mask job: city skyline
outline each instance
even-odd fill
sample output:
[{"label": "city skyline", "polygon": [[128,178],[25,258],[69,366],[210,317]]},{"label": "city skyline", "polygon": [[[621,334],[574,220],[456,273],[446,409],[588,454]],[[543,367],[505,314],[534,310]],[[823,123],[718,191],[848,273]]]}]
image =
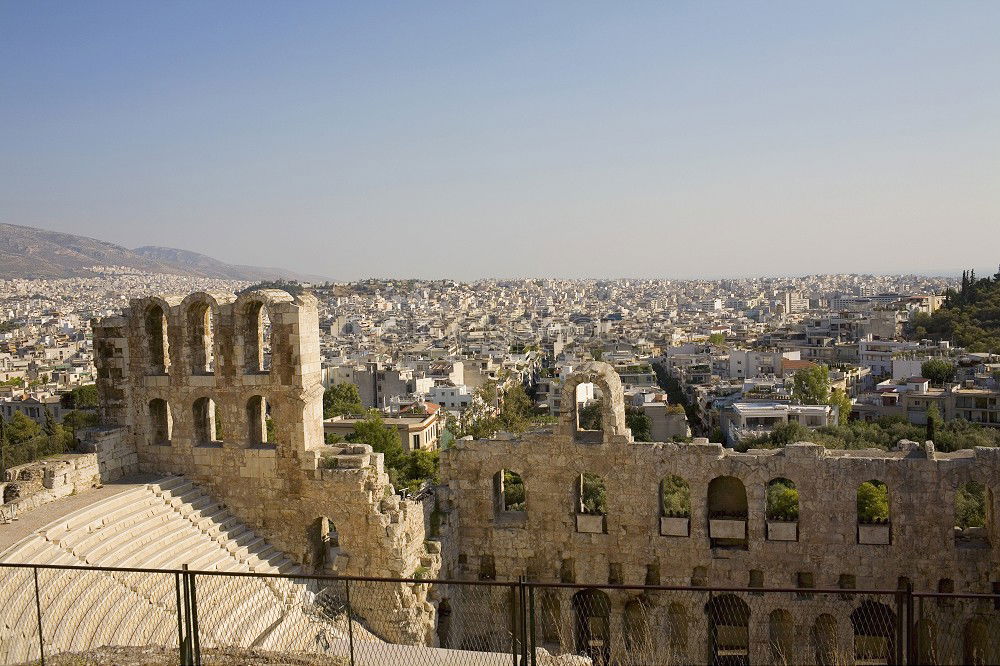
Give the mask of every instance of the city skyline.
[{"label": "city skyline", "polygon": [[968,266],[993,273],[999,229],[1000,90],[986,84],[1000,75],[1000,6],[909,3],[719,7],[688,4],[615,7],[558,4],[388,6],[225,4],[142,7],[111,3],[72,7],[3,3],[0,20],[9,30],[0,47],[0,135],[7,158],[0,165],[0,220],[99,238],[127,246],[159,245],[196,251],[233,263],[275,266],[347,280],[371,277],[725,277],[853,272],[955,274]]}]

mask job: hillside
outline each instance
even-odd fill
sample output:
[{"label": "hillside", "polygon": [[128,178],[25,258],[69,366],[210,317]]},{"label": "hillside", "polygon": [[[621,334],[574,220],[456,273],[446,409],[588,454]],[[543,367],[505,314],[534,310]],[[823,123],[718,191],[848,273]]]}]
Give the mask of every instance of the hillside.
[{"label": "hillside", "polygon": [[910,322],[909,330],[911,337],[918,339],[930,337],[939,340],[947,340],[972,352],[985,352],[1000,353],[1000,270],[991,278],[976,278],[974,272],[963,274],[961,290],[948,290],[945,304],[932,315],[919,314]]},{"label": "hillside", "polygon": [[87,277],[95,274],[91,268],[95,266],[125,266],[143,271],[242,280],[271,280],[279,278],[314,281],[323,279],[283,269],[229,264],[204,255],[184,250],[147,246],[134,250],[112,243],[87,237],[51,231],[32,227],[0,223],[0,279],[25,278],[48,278]]}]

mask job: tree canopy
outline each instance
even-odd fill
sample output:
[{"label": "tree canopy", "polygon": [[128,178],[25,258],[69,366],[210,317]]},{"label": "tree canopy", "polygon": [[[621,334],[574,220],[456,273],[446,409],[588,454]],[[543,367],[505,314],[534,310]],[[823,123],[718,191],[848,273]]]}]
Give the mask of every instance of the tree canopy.
[{"label": "tree canopy", "polygon": [[364,412],[357,386],[349,383],[338,383],[326,389],[323,396],[323,406],[324,418],[356,414],[360,414]]},{"label": "tree canopy", "polygon": [[826,404],[830,396],[829,368],[825,365],[819,364],[797,370],[793,376],[793,396],[805,405],[815,405]]},{"label": "tree canopy", "polygon": [[956,373],[956,366],[951,362],[942,358],[935,358],[924,362],[921,366],[921,372],[923,377],[928,379],[935,385],[940,386],[946,383],[954,380]]},{"label": "tree canopy", "polygon": [[973,352],[985,352],[1000,353],[1000,271],[991,278],[976,278],[974,270],[963,272],[960,290],[950,289],[945,293],[945,304],[931,315],[920,313],[913,317],[908,327],[911,337],[918,338],[930,337],[937,340],[948,340]]}]

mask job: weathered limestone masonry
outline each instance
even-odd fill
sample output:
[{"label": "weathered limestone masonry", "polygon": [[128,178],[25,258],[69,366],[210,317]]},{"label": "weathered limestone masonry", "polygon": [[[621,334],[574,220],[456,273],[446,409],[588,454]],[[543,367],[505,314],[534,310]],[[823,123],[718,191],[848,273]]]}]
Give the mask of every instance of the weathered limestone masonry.
[{"label": "weathered limestone masonry", "polygon": [[[137,453],[140,471],[184,475],[208,487],[238,517],[266,536],[273,544],[309,567],[348,575],[410,577],[418,570],[435,575],[440,557],[426,550],[422,506],[395,497],[383,467],[383,456],[365,445],[326,446],[323,441],[318,318],[315,298],[308,294],[294,297],[282,290],[256,290],[241,294],[197,293],[188,296],[134,299],[123,315],[93,322],[103,423],[118,426]],[[372,629],[395,642],[423,643],[433,632],[433,606],[426,600],[424,586],[382,586],[375,590],[359,590],[351,596],[356,610],[367,618]],[[320,468],[321,457],[336,461],[334,469]],[[263,315],[271,321],[268,335]]]},{"label": "weathered limestone masonry", "polygon": [[6,469],[0,488],[3,504],[0,508],[0,520],[6,521],[14,518],[20,513],[67,496],[78,493],[106,482],[113,481],[137,472],[137,456],[133,447],[129,447],[121,438],[119,430],[95,428],[84,432],[82,450],[90,452],[66,454]]},{"label": "weathered limestone masonry", "polygon": [[[565,382],[559,427],[507,441],[460,441],[442,454],[440,506],[443,513],[444,577],[514,579],[521,575],[540,582],[789,587],[835,588],[847,584],[859,588],[895,589],[903,576],[919,590],[938,590],[941,579],[949,579],[955,591],[988,592],[1000,576],[997,552],[997,493],[1000,482],[1000,450],[980,448],[948,454],[935,452],[931,444],[904,443],[897,451],[838,451],[803,442],[783,449],[738,453],[716,444],[637,443],[626,427],[621,382],[605,363],[590,363]],[[875,479],[887,484],[890,496],[890,545],[859,544],[856,501],[859,484]],[[735,543],[709,540],[709,506],[739,505],[733,497],[710,497],[709,482],[719,477],[735,477],[745,489],[746,528],[736,522],[736,537],[745,536],[744,548],[719,547]],[[776,477],[792,480],[800,493],[799,519],[789,542],[766,539],[765,494],[767,483]],[[956,490],[970,480],[987,485],[987,526],[974,549],[956,543],[953,508]],[[691,488],[690,528],[680,519],[680,536],[661,536],[660,481],[673,474],[684,478]],[[594,382],[604,395],[603,431],[577,431],[575,389],[579,382]],[[607,517],[578,516],[578,478],[583,473],[599,474],[607,490]],[[524,484],[525,511],[503,511],[494,477],[503,469],[520,474]],[[573,649],[572,588],[552,602],[559,616],[562,649]],[[767,660],[767,612],[755,609],[750,621],[751,654]],[[850,603],[825,610],[837,619],[841,647],[850,655]],[[619,618],[636,593],[623,593],[611,599],[611,617]],[[707,645],[707,625],[692,625],[690,645]],[[705,659],[700,650],[682,655],[681,661]],[[682,609],[691,617],[704,616],[703,607]],[[801,619],[807,629],[815,618]],[[722,494],[734,492],[731,483]]]}]

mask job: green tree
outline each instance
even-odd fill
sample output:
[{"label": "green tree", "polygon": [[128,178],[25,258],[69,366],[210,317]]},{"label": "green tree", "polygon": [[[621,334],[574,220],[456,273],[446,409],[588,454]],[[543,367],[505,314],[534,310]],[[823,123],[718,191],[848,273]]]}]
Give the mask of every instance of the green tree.
[{"label": "green tree", "polygon": [[75,440],[76,434],[79,430],[97,425],[98,421],[98,416],[95,412],[76,410],[72,410],[63,415],[62,423],[71,433]]},{"label": "green tree", "polygon": [[827,365],[819,364],[797,370],[793,376],[793,394],[803,405],[819,405],[828,403],[830,395],[829,371]]},{"label": "green tree", "polygon": [[62,405],[68,409],[80,409],[97,408],[99,405],[99,397],[96,384],[89,384],[74,388],[72,391],[62,395],[61,400]]},{"label": "green tree", "polygon": [[604,349],[596,346],[591,349],[591,353],[593,360],[597,361],[601,361],[603,358]]},{"label": "green tree", "polygon": [[936,430],[942,419],[940,413],[936,404],[931,404],[928,408],[926,414],[926,440],[934,441]]},{"label": "green tree", "polygon": [[866,481],[859,486],[857,493],[857,507],[858,521],[863,524],[882,523],[889,521],[889,508],[888,489],[883,482],[875,481]]},{"label": "green tree", "polygon": [[724,334],[720,333],[714,333],[709,336],[708,341],[711,345],[720,346],[724,344],[726,339]]},{"label": "green tree", "polygon": [[504,478],[503,497],[505,509],[509,511],[525,511],[525,491],[523,481],[520,476],[508,470],[503,470]]},{"label": "green tree", "polygon": [[42,428],[34,421],[21,412],[16,410],[13,414],[7,424],[6,428],[8,439],[11,445],[18,446],[26,443],[34,438],[39,437],[42,433]]},{"label": "green tree", "polygon": [[852,403],[850,399],[843,390],[838,388],[831,391],[827,404],[838,409],[839,419],[839,424],[846,424],[849,419],[852,407]]},{"label": "green tree", "polygon": [[499,418],[499,424],[502,429],[515,434],[523,433],[529,425],[534,405],[521,384],[517,384],[507,391],[502,402]]},{"label": "green tree", "polygon": [[367,444],[371,446],[375,452],[384,453],[385,466],[396,469],[401,468],[404,462],[404,453],[399,434],[395,428],[386,425],[377,411],[371,410],[366,418],[355,423],[354,432],[347,436],[348,441]]},{"label": "green tree", "polygon": [[324,418],[362,413],[364,410],[357,387],[353,384],[347,383],[340,383],[332,386],[324,391],[323,400],[323,406]]},{"label": "green tree", "polygon": [[626,424],[632,432],[634,440],[640,442],[647,442],[652,441],[652,433],[651,435],[652,421],[642,409],[632,408],[626,411]]},{"label": "green tree", "polygon": [[956,368],[950,361],[940,358],[935,358],[924,362],[921,366],[921,372],[924,377],[930,380],[935,385],[940,386],[948,382],[953,381],[956,374]]},{"label": "green tree", "polygon": [[55,431],[56,426],[55,419],[51,409],[46,406],[44,409],[44,423],[42,427],[44,435],[51,437],[55,435],[56,429]]}]

